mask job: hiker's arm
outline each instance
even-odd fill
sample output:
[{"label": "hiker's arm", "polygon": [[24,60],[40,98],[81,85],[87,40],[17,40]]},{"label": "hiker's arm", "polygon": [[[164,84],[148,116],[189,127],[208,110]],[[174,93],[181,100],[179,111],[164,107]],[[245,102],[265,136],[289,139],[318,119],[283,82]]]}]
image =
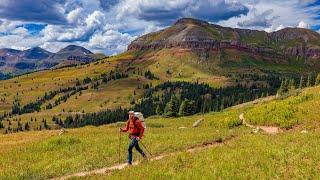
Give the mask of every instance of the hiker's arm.
[{"label": "hiker's arm", "polygon": [[145,129],[140,120],[136,122],[136,126],[140,129],[140,134],[139,139],[143,139],[142,138],[144,134],[144,129]]},{"label": "hiker's arm", "polygon": [[125,128],[122,129],[121,127],[121,130],[123,132],[127,132],[129,129],[129,119],[126,124]]}]

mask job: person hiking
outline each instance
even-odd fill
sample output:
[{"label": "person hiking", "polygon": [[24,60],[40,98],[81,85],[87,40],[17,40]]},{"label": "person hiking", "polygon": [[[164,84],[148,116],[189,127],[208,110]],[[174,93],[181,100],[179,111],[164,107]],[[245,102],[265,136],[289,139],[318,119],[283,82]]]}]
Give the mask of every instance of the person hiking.
[{"label": "person hiking", "polygon": [[129,118],[126,124],[125,128],[120,128],[120,132],[125,132],[129,131],[129,137],[131,141],[130,142],[128,149],[128,165],[132,165],[132,161],[133,155],[132,151],[134,147],[145,159],[146,157],[146,155],[139,145],[139,139],[140,141],[143,137],[145,128],[144,127],[142,123],[139,119],[140,118],[135,117],[134,112],[135,111],[129,111]]}]

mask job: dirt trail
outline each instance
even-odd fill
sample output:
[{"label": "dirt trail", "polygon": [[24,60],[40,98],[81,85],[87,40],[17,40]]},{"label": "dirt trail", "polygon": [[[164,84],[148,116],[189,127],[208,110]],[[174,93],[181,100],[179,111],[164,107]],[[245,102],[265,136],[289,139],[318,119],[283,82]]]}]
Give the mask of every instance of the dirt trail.
[{"label": "dirt trail", "polygon": [[[171,156],[177,155],[179,153],[183,152],[187,152],[192,153],[198,151],[215,147],[220,146],[236,138],[236,136],[233,136],[232,134],[232,136],[225,138],[225,140],[221,142],[220,141],[208,142],[189,148],[183,151],[181,151],[165,154],[160,155],[156,156],[150,158],[149,161],[153,161],[160,160],[166,157]],[[105,167],[103,168],[90,171],[79,172],[74,174],[69,175],[58,178],[54,178],[57,180],[64,180],[76,177],[81,177],[90,176],[98,174],[108,174],[115,170],[120,170],[125,168],[128,167],[127,163],[122,163],[124,164],[119,164],[109,167]],[[142,162],[138,161],[137,161],[133,163],[133,166],[137,165]]]},{"label": "dirt trail", "polygon": [[[166,157],[171,156],[177,155],[179,153],[184,152],[188,152],[192,153],[197,151],[206,149],[219,146],[224,144],[233,139],[237,137],[233,136],[226,138],[223,142],[219,142],[215,141],[215,142],[204,143],[200,145],[192,147],[183,151],[176,152],[155,156],[150,158],[149,161],[153,161],[160,160]],[[69,179],[75,177],[80,177],[91,176],[97,174],[108,174],[115,170],[120,170],[125,168],[128,166],[126,162],[122,164],[118,164],[110,167],[105,167],[103,168],[90,171],[85,171],[65,176],[59,178],[55,178],[55,179],[62,180]],[[254,126],[249,124],[245,122],[244,115],[240,113],[239,119],[243,120],[243,124],[251,128],[261,129],[262,130],[268,134],[276,134],[280,131],[278,127],[258,126]],[[269,97],[262,98],[249,102],[241,104],[231,107],[232,109],[236,108],[240,108],[251,104],[257,104],[257,103],[270,101],[276,98],[275,96],[267,96]],[[133,166],[137,165],[141,162],[137,161],[133,163]]]},{"label": "dirt trail", "polygon": [[245,121],[244,115],[243,113],[239,115],[239,119],[242,120],[243,124],[248,127],[253,128],[257,129],[255,130],[257,131],[261,130],[268,134],[272,134],[273,135],[278,133],[281,132],[281,129],[277,127],[271,126],[254,126],[250,124]]},{"label": "dirt trail", "polygon": [[244,107],[252,104],[256,104],[264,102],[268,102],[273,100],[276,99],[276,96],[267,96],[269,97],[260,98],[253,101],[248,102],[237,105],[231,107],[231,109],[236,109]]}]

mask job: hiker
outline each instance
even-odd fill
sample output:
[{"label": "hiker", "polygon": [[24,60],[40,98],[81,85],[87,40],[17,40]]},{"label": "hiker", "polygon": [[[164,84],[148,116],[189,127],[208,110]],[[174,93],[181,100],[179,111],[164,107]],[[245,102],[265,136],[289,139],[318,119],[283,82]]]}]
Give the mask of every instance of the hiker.
[{"label": "hiker", "polygon": [[125,132],[129,131],[129,137],[131,141],[128,148],[128,165],[132,165],[132,152],[133,146],[145,159],[146,157],[146,155],[139,145],[139,140],[141,140],[144,134],[144,129],[145,129],[140,120],[134,115],[134,111],[129,111],[129,118],[124,129],[122,128],[120,128],[120,132]]}]

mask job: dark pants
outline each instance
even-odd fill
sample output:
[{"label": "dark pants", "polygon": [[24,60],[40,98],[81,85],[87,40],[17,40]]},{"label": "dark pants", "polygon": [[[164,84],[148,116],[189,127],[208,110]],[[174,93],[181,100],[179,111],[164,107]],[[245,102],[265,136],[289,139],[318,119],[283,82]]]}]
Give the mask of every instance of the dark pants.
[{"label": "dark pants", "polygon": [[143,157],[145,157],[145,153],[143,151],[140,147],[138,143],[138,139],[137,141],[136,138],[132,138],[128,148],[128,163],[131,164],[132,162],[133,155],[131,154],[133,154],[132,151],[135,146],[135,148]]}]

